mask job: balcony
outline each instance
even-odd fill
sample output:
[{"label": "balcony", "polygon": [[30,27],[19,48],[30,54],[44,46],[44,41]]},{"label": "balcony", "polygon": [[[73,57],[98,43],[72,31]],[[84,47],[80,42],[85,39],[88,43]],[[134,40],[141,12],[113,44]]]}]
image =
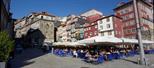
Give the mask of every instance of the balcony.
[{"label": "balcony", "polygon": [[140,21],[141,23],[146,24],[151,28],[154,28],[153,25],[154,27],[153,23],[154,24],[152,21],[144,18],[141,18]]}]

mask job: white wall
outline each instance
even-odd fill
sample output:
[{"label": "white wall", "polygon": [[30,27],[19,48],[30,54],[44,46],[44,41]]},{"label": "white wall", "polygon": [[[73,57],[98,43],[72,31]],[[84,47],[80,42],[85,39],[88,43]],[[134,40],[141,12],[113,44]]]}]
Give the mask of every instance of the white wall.
[{"label": "white wall", "polygon": [[[113,17],[108,17],[98,21],[97,24],[98,22],[98,28],[99,34],[97,35],[101,36],[113,36],[114,38],[115,34],[114,36],[114,32],[113,28],[114,30],[113,23]],[[108,23],[110,26],[110,28],[107,28]],[[107,33],[109,32],[113,33],[110,35]],[[109,21],[105,21],[107,20],[107,18],[109,18]],[[103,35],[102,34],[103,32]]]},{"label": "white wall", "polygon": [[[104,31],[113,30],[113,18],[111,17],[109,17],[110,21],[108,23],[106,20],[107,18],[100,20],[96,23],[98,23],[98,30],[100,31]],[[110,28],[107,28],[107,24],[110,24]],[[100,27],[103,26],[103,28]],[[102,22],[102,23],[101,24],[101,22]]]},{"label": "white wall", "polygon": [[42,16],[43,16],[43,19],[50,20],[55,20],[55,17],[52,17],[44,15],[39,15],[39,16],[36,17],[40,19],[41,17]]}]

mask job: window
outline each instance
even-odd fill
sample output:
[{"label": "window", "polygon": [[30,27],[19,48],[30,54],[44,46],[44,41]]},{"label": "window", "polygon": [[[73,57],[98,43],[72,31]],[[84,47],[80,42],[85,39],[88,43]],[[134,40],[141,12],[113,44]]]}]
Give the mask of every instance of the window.
[{"label": "window", "polygon": [[125,11],[125,13],[128,13],[129,12],[127,8]]},{"label": "window", "polygon": [[125,24],[126,28],[128,26],[128,22],[126,22]]},{"label": "window", "polygon": [[149,19],[149,15],[147,15],[147,19]]},{"label": "window", "polygon": [[129,15],[130,18],[134,18],[134,14],[133,13]]},{"label": "window", "polygon": [[92,32],[90,32],[90,36],[94,35],[92,33]]},{"label": "window", "polygon": [[135,27],[133,30],[132,28],[132,32],[136,32],[136,31]]},{"label": "window", "polygon": [[91,27],[89,27],[89,30],[91,30]]},{"label": "window", "polygon": [[95,28],[97,28],[97,25],[95,25]]},{"label": "window", "polygon": [[43,19],[43,16],[41,16],[41,19]]},{"label": "window", "polygon": [[93,25],[94,25],[94,23],[90,24]]},{"label": "window", "polygon": [[88,31],[88,28],[86,28],[86,31]]},{"label": "window", "polygon": [[94,35],[97,35],[97,31],[96,32],[95,30]]},{"label": "window", "polygon": [[101,24],[104,22],[101,20],[98,22]]},{"label": "window", "polygon": [[127,32],[128,33],[130,33],[132,31],[128,29]]},{"label": "window", "polygon": [[110,18],[108,18],[107,17],[106,22],[109,22],[110,20]]},{"label": "window", "polygon": [[130,18],[129,15],[126,15],[125,17],[125,21],[126,20]]},{"label": "window", "polygon": [[85,29],[82,30],[85,31]]},{"label": "window", "polygon": [[124,12],[125,11],[121,10],[121,14],[124,14]]},{"label": "window", "polygon": [[120,30],[118,33],[119,34],[121,34]]},{"label": "window", "polygon": [[132,35],[132,39],[135,39],[137,37],[133,36]]},{"label": "window", "polygon": [[135,25],[135,21],[133,19],[131,22],[130,20],[130,25]]},{"label": "window", "polygon": [[48,24],[46,24],[46,28],[49,29],[50,25]]},{"label": "window", "polygon": [[85,36],[87,36],[87,33],[85,33]]},{"label": "window", "polygon": [[100,29],[103,29],[103,25],[100,25]]},{"label": "window", "polygon": [[118,31],[115,31],[116,34],[118,34]]},{"label": "window", "polygon": [[107,24],[107,28],[110,28],[110,24]]},{"label": "window", "polygon": [[122,19],[125,20],[125,16],[122,16]]},{"label": "window", "polygon": [[125,30],[123,30],[124,34],[127,34],[127,31]]},{"label": "window", "polygon": [[80,38],[83,38],[84,37],[83,34],[80,34]]},{"label": "window", "polygon": [[121,14],[119,13],[115,14],[118,16]]},{"label": "window", "polygon": [[111,30],[109,33],[108,31],[108,35],[112,35],[112,34]]},{"label": "window", "polygon": [[104,36],[104,33],[101,33],[101,36]]},{"label": "window", "polygon": [[115,28],[117,28],[117,24],[115,24]]}]

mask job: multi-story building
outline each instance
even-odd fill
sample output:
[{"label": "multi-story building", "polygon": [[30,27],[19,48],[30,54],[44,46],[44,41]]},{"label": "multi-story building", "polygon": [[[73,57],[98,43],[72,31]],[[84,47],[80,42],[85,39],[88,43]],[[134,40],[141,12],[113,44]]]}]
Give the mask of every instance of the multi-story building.
[{"label": "multi-story building", "polygon": [[97,19],[98,27],[98,35],[101,36],[109,36],[116,37],[120,38],[123,37],[123,24],[121,18],[118,17],[114,15],[109,15],[111,16],[106,16],[98,20]]},{"label": "multi-story building", "polygon": [[76,41],[76,34],[75,23],[77,20],[75,15],[69,15],[67,18],[66,24],[67,30],[68,41],[72,42],[75,41]]},{"label": "multi-story building", "polygon": [[58,28],[57,35],[58,37],[59,35],[58,39],[59,37],[59,41],[63,42],[67,42],[65,41],[70,42],[74,42],[78,40],[80,40],[84,38],[84,31],[83,24],[87,21],[81,16],[70,15],[65,18],[67,19],[60,24],[62,25],[56,28]]},{"label": "multi-story building", "polygon": [[10,10],[10,4],[11,0],[2,0],[0,1],[1,5],[1,11],[0,9],[1,13],[1,15],[0,22],[1,20],[0,25],[0,31],[4,30],[8,32],[10,37],[14,38],[13,37],[13,29],[12,31],[13,27],[13,23],[14,19],[13,21],[11,17],[12,17],[12,15],[9,10]]},{"label": "multi-story building", "polygon": [[75,23],[76,34],[76,38],[77,40],[81,40],[84,39],[84,25],[87,21],[88,22],[85,17],[79,16],[75,18],[77,18],[77,21]]},{"label": "multi-story building", "polygon": [[86,12],[80,15],[83,16],[86,18],[87,22],[85,22],[84,27],[84,38],[89,38],[95,36],[99,35],[98,34],[98,28],[96,20],[100,19],[101,18],[103,14],[100,12],[96,10],[92,9],[92,10]]},{"label": "multi-story building", "polygon": [[56,35],[57,39],[56,37],[57,41],[58,42],[66,42],[68,39],[67,33],[66,28],[67,30],[66,21],[67,17],[62,17],[64,18],[60,19],[60,25],[55,28],[57,28]]},{"label": "multi-story building", "polygon": [[[124,32],[124,37],[129,38],[137,38],[137,33],[136,28],[137,30],[135,19],[134,12],[135,14],[133,6],[133,2],[132,0],[130,1],[129,2],[118,5],[114,10],[115,11],[115,15],[121,17],[122,19],[123,24],[124,24],[123,28]],[[141,35],[142,33],[142,39],[146,40],[150,40],[154,32],[150,32],[150,29],[151,31],[152,27],[150,27],[149,23],[152,24],[154,24],[153,21],[153,5],[149,4],[151,3],[146,2],[143,0],[137,0],[137,7],[139,15],[141,30],[142,28],[141,32],[142,30]]]},{"label": "multi-story building", "polygon": [[66,42],[68,38],[67,38],[66,25],[64,23],[60,23],[62,24],[58,27],[57,28],[57,41],[62,42]]},{"label": "multi-story building", "polygon": [[15,29],[14,29],[16,32],[16,38],[24,38],[24,42],[26,42],[30,44],[36,44],[40,45],[44,43],[42,42],[49,42],[51,43],[55,41],[55,40],[54,36],[55,37],[54,33],[55,35],[54,30],[55,32],[54,28],[55,29],[54,25],[56,22],[58,18],[59,17],[57,17],[53,15],[49,15],[48,13],[44,12],[40,13],[33,13],[29,15],[26,17],[22,18],[22,19],[15,22]]}]

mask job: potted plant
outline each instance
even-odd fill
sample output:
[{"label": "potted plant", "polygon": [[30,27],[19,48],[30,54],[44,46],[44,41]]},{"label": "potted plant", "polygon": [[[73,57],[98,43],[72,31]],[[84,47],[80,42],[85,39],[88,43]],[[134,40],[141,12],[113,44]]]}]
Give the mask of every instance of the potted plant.
[{"label": "potted plant", "polygon": [[13,50],[14,41],[10,39],[12,38],[9,37],[9,34],[5,31],[0,31],[0,68],[5,68],[7,62],[9,57],[10,52]]}]

